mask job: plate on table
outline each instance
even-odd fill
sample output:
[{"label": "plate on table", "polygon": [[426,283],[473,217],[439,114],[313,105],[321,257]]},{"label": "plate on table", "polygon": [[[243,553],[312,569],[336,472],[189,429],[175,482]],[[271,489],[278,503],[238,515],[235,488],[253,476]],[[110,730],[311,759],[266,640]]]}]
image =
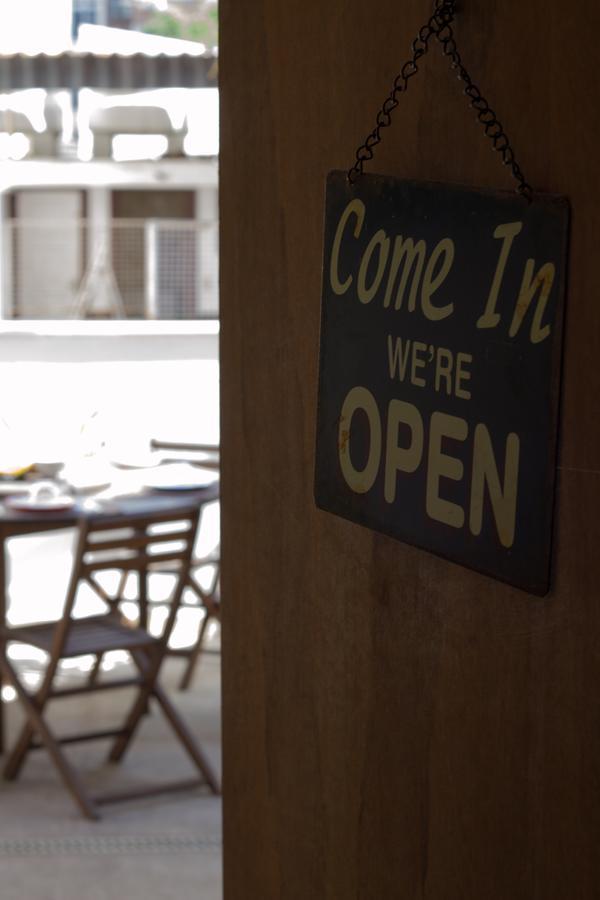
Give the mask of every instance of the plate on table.
[{"label": "plate on table", "polygon": [[187,464],[173,463],[160,466],[146,474],[144,478],[144,486],[156,490],[176,491],[199,490],[211,486],[219,481],[219,473],[213,470]]},{"label": "plate on table", "polygon": [[158,466],[163,461],[164,457],[162,453],[150,450],[146,451],[140,450],[139,452],[125,453],[116,455],[111,459],[111,463],[116,467],[122,469],[148,469]]},{"label": "plate on table", "polygon": [[87,480],[74,477],[65,479],[70,487],[77,493],[83,495],[97,493],[111,486],[111,480],[98,478]]},{"label": "plate on table", "polygon": [[104,461],[72,461],[63,469],[62,478],[72,490],[79,494],[86,495],[101,491],[110,486],[113,480],[114,472]]},{"label": "plate on table", "polygon": [[5,506],[16,512],[56,512],[65,511],[71,508],[74,504],[74,498],[68,495],[58,495],[60,496],[48,497],[24,496],[8,497],[5,501]]}]

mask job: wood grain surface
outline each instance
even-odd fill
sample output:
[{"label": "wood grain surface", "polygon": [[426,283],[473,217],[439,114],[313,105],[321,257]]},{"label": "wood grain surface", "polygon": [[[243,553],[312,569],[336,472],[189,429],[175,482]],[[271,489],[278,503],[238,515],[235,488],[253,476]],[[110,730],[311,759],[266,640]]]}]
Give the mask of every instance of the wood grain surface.
[{"label": "wood grain surface", "polygon": [[[567,194],[573,209],[566,329],[553,590],[542,600],[317,510],[312,497],[325,173],[351,165],[355,149],[365,137],[418,28],[430,13],[430,1],[255,0],[251,4],[221,0],[222,415],[225,900],[593,900],[600,895],[600,631],[598,519],[600,500],[600,274],[597,244],[600,227],[600,83],[597,72],[600,7],[590,0],[562,3],[479,0],[462,3],[455,31],[466,65],[506,127],[528,180],[539,190]],[[438,47],[433,45],[368,170],[403,177],[508,189],[510,177],[491,151]]]}]

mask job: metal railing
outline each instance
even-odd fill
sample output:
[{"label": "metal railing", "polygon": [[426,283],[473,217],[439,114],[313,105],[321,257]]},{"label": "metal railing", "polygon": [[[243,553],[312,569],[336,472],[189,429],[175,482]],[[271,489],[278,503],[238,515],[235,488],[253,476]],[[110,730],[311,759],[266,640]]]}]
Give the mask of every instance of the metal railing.
[{"label": "metal railing", "polygon": [[202,319],[218,317],[218,222],[163,219],[113,219],[106,225],[87,219],[41,220],[10,219],[2,225],[2,251],[1,306],[3,318],[39,319],[87,318],[143,319]]}]

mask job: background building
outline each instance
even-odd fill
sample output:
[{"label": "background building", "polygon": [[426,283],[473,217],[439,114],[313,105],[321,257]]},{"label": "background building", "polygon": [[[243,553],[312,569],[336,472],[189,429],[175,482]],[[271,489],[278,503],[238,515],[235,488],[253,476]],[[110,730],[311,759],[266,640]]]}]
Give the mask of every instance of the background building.
[{"label": "background building", "polygon": [[[1,182],[1,316],[20,319],[86,317],[195,319],[218,316],[217,162],[218,144],[218,102],[216,86],[216,52],[196,39],[203,32],[211,33],[215,4],[177,3],[172,10],[162,3],[104,0],[74,0],[72,7],[62,3],[42,46],[38,27],[34,41],[22,16],[12,28],[10,48],[14,55],[3,61],[0,102],[0,159],[4,160]],[[54,58],[41,54],[51,48],[60,50]]]}]

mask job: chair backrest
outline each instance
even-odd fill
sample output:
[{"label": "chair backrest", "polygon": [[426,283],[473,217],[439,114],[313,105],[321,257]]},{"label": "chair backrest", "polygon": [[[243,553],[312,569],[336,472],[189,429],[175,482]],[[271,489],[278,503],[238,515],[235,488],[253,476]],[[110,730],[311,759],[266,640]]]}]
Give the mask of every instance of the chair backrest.
[{"label": "chair backrest", "polygon": [[149,514],[121,515],[110,519],[88,518],[81,520],[75,558],[62,616],[55,633],[53,651],[59,655],[67,640],[79,584],[84,580],[110,607],[114,602],[96,578],[96,573],[111,570],[139,573],[140,587],[145,576],[166,563],[177,563],[176,582],[171,598],[168,616],[160,639],[167,644],[188,578],[200,513],[198,506],[193,505],[173,511]]},{"label": "chair backrest", "polygon": [[189,562],[196,532],[199,514],[197,507],[180,512],[147,516],[124,517],[106,522],[86,522],[82,530],[83,539],[80,545],[78,559],[81,578],[102,570],[113,569],[142,571],[166,562]]}]

